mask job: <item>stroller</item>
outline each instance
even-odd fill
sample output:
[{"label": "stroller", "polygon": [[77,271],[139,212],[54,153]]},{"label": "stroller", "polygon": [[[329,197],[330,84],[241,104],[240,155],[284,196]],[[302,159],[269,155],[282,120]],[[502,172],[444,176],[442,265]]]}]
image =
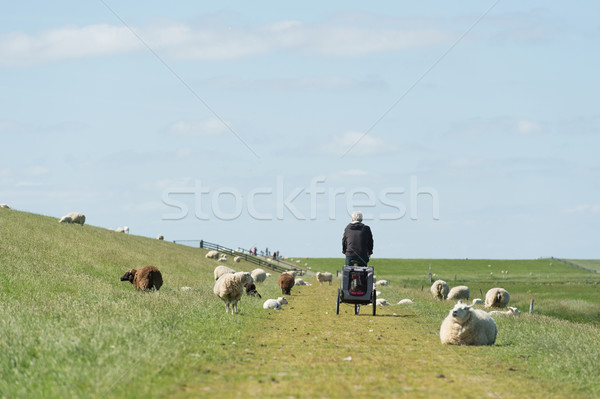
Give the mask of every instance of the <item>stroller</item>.
[{"label": "stroller", "polygon": [[359,314],[361,304],[365,305],[372,304],[372,309],[373,315],[376,315],[376,295],[374,287],[374,271],[373,267],[367,266],[344,265],[342,271],[341,286],[337,292],[337,297],[336,314],[339,314],[340,303],[354,304],[355,308],[355,314]]}]

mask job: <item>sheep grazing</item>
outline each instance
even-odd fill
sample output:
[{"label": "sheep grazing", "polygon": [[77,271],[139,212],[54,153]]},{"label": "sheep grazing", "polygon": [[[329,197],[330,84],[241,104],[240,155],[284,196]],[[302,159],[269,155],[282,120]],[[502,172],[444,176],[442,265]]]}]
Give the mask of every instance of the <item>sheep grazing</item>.
[{"label": "sheep grazing", "polygon": [[234,256],[234,262],[238,263],[241,262],[241,258],[240,256],[236,256],[235,258]]},{"label": "sheep grazing", "polygon": [[441,280],[436,280],[432,285],[430,289],[430,291],[435,298],[440,300],[444,300],[447,298],[449,290],[449,286],[448,285],[445,281]]},{"label": "sheep grazing", "polygon": [[464,304],[459,300],[443,321],[440,330],[440,339],[442,344],[465,345],[494,345],[497,335],[497,327],[493,318],[486,312],[482,310],[472,308],[472,305],[468,305]]},{"label": "sheep grazing", "polygon": [[324,282],[329,282],[329,285],[332,285],[333,276],[332,273],[328,272],[322,272],[324,273],[318,272],[317,271],[316,276],[317,280],[319,281],[322,286],[323,281]]},{"label": "sheep grazing", "polygon": [[376,305],[379,306],[390,306],[391,304],[385,299],[381,298],[377,298],[376,301]]},{"label": "sheep grazing", "polygon": [[378,286],[388,286],[389,284],[390,283],[386,280],[380,280],[376,281],[375,285]]},{"label": "sheep grazing", "polygon": [[84,214],[77,212],[71,212],[64,216],[59,220],[59,223],[64,223],[73,224],[71,223],[79,224],[82,226],[84,225],[86,218]]},{"label": "sheep grazing", "polygon": [[123,229],[124,233],[129,234],[129,232],[130,230],[128,226],[124,226]]},{"label": "sheep grazing", "polygon": [[464,299],[468,300],[470,295],[470,292],[468,287],[463,285],[464,286],[457,286],[452,288],[449,292],[447,298],[447,300],[455,300]]},{"label": "sheep grazing", "polygon": [[231,307],[231,313],[233,314],[237,312],[237,303],[241,298],[243,294],[245,285],[253,282],[251,275],[247,272],[239,272],[235,273],[227,273],[221,276],[215,283],[213,291],[216,295],[224,301],[226,309],[226,313],[228,313]]},{"label": "sheep grazing", "polygon": [[285,272],[279,276],[278,280],[278,284],[282,291],[283,296],[284,295],[291,295],[291,290],[292,288],[295,284],[295,280],[293,274]]},{"label": "sheep grazing", "polygon": [[503,308],[507,306],[509,302],[510,298],[509,294],[505,289],[501,288],[492,288],[486,293],[485,302],[485,307],[488,308],[492,307],[499,308]]},{"label": "sheep grazing", "polygon": [[159,240],[164,240],[164,236],[160,234],[157,236],[158,241]]},{"label": "sheep grazing", "polygon": [[119,227],[115,229],[116,232],[121,233],[125,233],[125,232],[124,228],[120,227]]},{"label": "sheep grazing", "polygon": [[257,268],[252,271],[251,274],[253,278],[256,283],[261,283],[265,281],[267,277],[266,273],[263,269]]},{"label": "sheep grazing", "polygon": [[236,271],[226,266],[224,266],[220,265],[222,266],[217,266],[214,270],[214,277],[215,281],[219,279],[223,274],[232,274]]},{"label": "sheep grazing", "polygon": [[278,297],[278,299],[268,299],[264,302],[263,307],[265,309],[281,310],[283,305],[288,303],[287,299],[284,297]]},{"label": "sheep grazing", "polygon": [[506,311],[496,311],[498,310],[490,311],[489,314],[492,315],[507,315],[518,316],[522,313],[515,307],[511,307],[509,306]]},{"label": "sheep grazing", "polygon": [[262,298],[260,294],[257,292],[256,285],[253,283],[247,283],[245,286],[246,294],[249,296],[257,296],[258,298]]},{"label": "sheep grazing", "polygon": [[151,266],[146,266],[139,269],[129,269],[120,279],[120,281],[128,281],[132,283],[136,290],[147,291],[152,289],[159,290],[163,283],[162,275],[158,268]]},{"label": "sheep grazing", "polygon": [[205,258],[210,259],[217,259],[219,254],[218,251],[214,250],[210,250],[205,256]]},{"label": "sheep grazing", "polygon": [[5,204],[0,204],[0,208],[11,209],[9,205]]}]

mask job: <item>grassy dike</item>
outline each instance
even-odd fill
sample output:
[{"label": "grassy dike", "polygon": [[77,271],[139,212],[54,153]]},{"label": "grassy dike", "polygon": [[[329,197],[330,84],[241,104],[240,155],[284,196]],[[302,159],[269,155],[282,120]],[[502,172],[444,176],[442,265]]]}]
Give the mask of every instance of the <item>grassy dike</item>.
[{"label": "grassy dike", "polygon": [[[318,397],[421,398],[443,395],[447,397],[558,398],[584,398],[600,396],[600,369],[596,366],[600,353],[597,275],[544,261],[480,261],[372,260],[378,275],[392,283],[380,291],[392,304],[405,297],[415,300],[414,305],[381,307],[374,318],[368,308],[355,317],[352,306],[342,304],[340,315],[335,315],[336,284],[319,286],[311,277],[312,286],[294,288],[283,311],[262,310],[262,300],[244,297],[238,315],[226,315],[221,301],[212,294],[212,272],[217,262],[204,258],[204,251],[137,236],[130,236],[87,225],[83,227],[57,224],[57,219],[0,208],[0,398],[112,398],[283,397],[310,398]],[[452,304],[433,301],[423,284],[430,262],[434,272],[454,286],[465,282],[473,291],[506,284],[520,309],[534,296],[540,312],[515,318],[496,317],[499,330],[497,345],[489,347],[458,347],[439,344],[439,326]],[[160,268],[166,283],[158,293],[136,293],[129,283],[118,281],[126,269],[151,264]],[[275,275],[258,288],[264,299],[279,296]],[[340,260],[309,259],[312,270],[335,270]],[[590,316],[574,322],[567,319],[573,309]],[[489,269],[510,270],[506,278],[490,277]],[[250,271],[253,265],[241,263],[235,268]],[[556,307],[555,317],[543,314]],[[182,286],[193,288],[182,292]]]}]

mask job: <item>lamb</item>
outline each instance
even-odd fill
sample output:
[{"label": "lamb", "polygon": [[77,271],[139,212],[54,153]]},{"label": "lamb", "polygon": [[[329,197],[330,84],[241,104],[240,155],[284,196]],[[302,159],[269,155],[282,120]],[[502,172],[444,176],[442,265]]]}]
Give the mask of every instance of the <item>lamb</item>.
[{"label": "lamb", "polygon": [[468,305],[464,304],[459,300],[443,321],[440,330],[440,339],[442,344],[465,345],[494,345],[497,335],[497,327],[493,318],[486,312],[482,310],[472,308],[472,305]]},{"label": "lamb", "polygon": [[228,260],[227,256],[226,254],[222,254],[220,258],[217,260],[220,262],[227,262]]},{"label": "lamb", "polygon": [[496,311],[498,310],[490,311],[489,314],[492,315],[511,315],[518,316],[522,313],[515,307],[511,307],[509,306],[506,311]]},{"label": "lamb", "polygon": [[447,298],[449,290],[449,286],[448,285],[445,281],[441,280],[436,280],[432,285],[430,289],[430,291],[435,298],[440,300],[444,300]]},{"label": "lamb", "polygon": [[332,281],[333,277],[332,273],[328,272],[322,272],[324,273],[318,272],[317,272],[316,277],[319,282],[320,282],[321,286],[323,282],[329,282],[329,285],[332,285]]},{"label": "lamb", "polygon": [[463,285],[461,286],[457,286],[452,288],[449,292],[447,298],[447,300],[455,300],[464,299],[468,300],[470,295],[470,292],[468,287]]},{"label": "lamb", "polygon": [[312,285],[306,282],[301,278],[296,278],[295,281],[295,285],[298,286],[307,286]]},{"label": "lamb", "polygon": [[215,281],[219,279],[222,275],[227,274],[232,274],[236,271],[226,266],[219,265],[221,266],[217,266],[214,270],[214,277]]},{"label": "lamb", "polygon": [[77,212],[71,212],[64,216],[59,220],[59,223],[66,223],[70,224],[74,223],[79,224],[82,226],[84,225],[86,218],[84,214]]},{"label": "lamb", "polygon": [[260,298],[262,298],[260,294],[257,292],[256,285],[253,283],[249,283],[245,285],[246,294],[250,296],[257,296]]},{"label": "lamb", "polygon": [[278,299],[277,300],[273,299],[268,299],[264,302],[263,307],[265,309],[281,310],[283,305],[288,303],[287,299],[284,297],[278,297]]},{"label": "lamb", "polygon": [[0,208],[11,209],[9,205],[5,204],[0,204]]},{"label": "lamb", "polygon": [[386,280],[379,280],[377,281],[376,282],[376,286],[388,286],[389,284],[390,283]]},{"label": "lamb", "polygon": [[128,226],[124,226],[123,229],[124,233],[129,234],[129,230],[130,230]]},{"label": "lamb", "polygon": [[291,290],[292,288],[295,284],[295,280],[293,274],[285,272],[279,276],[278,281],[278,285],[280,286],[283,295],[291,295]]},{"label": "lamb", "polygon": [[413,301],[411,301],[413,300],[406,298],[408,299],[403,299],[398,302],[398,304],[411,304],[415,302]]},{"label": "lamb", "polygon": [[205,256],[205,258],[210,259],[215,259],[217,258],[219,254],[218,251],[214,250],[210,250]]},{"label": "lamb", "polygon": [[257,268],[252,271],[251,274],[255,282],[260,283],[264,282],[266,279],[267,278],[266,273],[263,269]]},{"label": "lamb", "polygon": [[505,289],[501,288],[492,288],[486,293],[485,302],[485,307],[488,308],[492,307],[503,308],[507,306],[509,302],[510,298],[509,294]]},{"label": "lamb", "polygon": [[480,298],[475,298],[474,300],[473,298],[472,305],[477,305],[484,304],[483,300]]},{"label": "lamb", "polygon": [[163,283],[162,275],[158,268],[149,265],[136,270],[137,269],[129,269],[120,279],[120,281],[128,281],[132,283],[136,290],[147,291],[154,289],[158,291],[161,287]]},{"label": "lamb", "polygon": [[164,240],[164,236],[161,234],[160,233],[157,237],[158,240]]},{"label": "lamb", "polygon": [[381,298],[377,298],[376,301],[376,305],[379,306],[390,306],[391,304],[385,299]]},{"label": "lamb", "polygon": [[237,313],[237,303],[241,298],[243,294],[245,284],[253,283],[252,276],[247,272],[239,272],[235,273],[227,273],[221,276],[215,283],[213,291],[216,295],[224,301],[226,308],[226,313],[228,313],[231,307],[231,314]]}]

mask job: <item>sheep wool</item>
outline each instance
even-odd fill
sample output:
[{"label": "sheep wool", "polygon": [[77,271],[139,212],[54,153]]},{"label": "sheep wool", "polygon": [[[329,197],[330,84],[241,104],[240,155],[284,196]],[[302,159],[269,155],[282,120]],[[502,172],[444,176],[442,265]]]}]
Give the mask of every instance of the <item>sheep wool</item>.
[{"label": "sheep wool", "polygon": [[162,275],[158,268],[151,266],[146,266],[139,269],[130,269],[121,277],[120,281],[127,281],[131,282],[136,290],[146,291],[154,289],[158,291],[163,284]]},{"label": "sheep wool", "polygon": [[267,277],[266,273],[263,269],[259,268],[252,270],[251,274],[253,278],[256,283],[261,283],[265,281]]},{"label": "sheep wool", "polygon": [[468,300],[470,295],[470,291],[468,287],[463,285],[461,286],[457,286],[452,288],[449,292],[447,298],[447,300],[455,300],[464,299]]},{"label": "sheep wool", "polygon": [[232,269],[226,266],[224,266],[220,265],[222,266],[217,266],[214,271],[214,277],[215,281],[219,279],[223,274],[232,273],[230,274],[235,273],[235,270]]},{"label": "sheep wool", "polygon": [[222,299],[225,304],[226,309],[226,313],[228,313],[230,309],[232,314],[236,313],[238,309],[237,304],[243,294],[245,285],[254,282],[249,272],[238,272],[236,273],[227,273],[221,276],[215,283],[213,291],[218,297]]},{"label": "sheep wool", "polygon": [[214,250],[210,250],[205,256],[205,258],[209,259],[214,258],[212,259],[217,259],[218,255],[219,255],[218,251]]},{"label": "sheep wool", "polygon": [[322,272],[324,273],[318,272],[317,271],[316,277],[319,282],[320,282],[321,286],[323,282],[329,282],[329,285],[332,285],[333,276],[332,273],[328,272]]},{"label": "sheep wool", "polygon": [[463,345],[494,345],[497,335],[497,327],[493,318],[486,312],[482,310],[472,308],[472,305],[466,305],[459,300],[443,321],[440,330],[440,339],[442,344]]},{"label": "sheep wool", "polygon": [[77,212],[71,212],[64,216],[59,220],[59,223],[67,223],[71,224],[72,223],[79,224],[82,226],[84,225],[86,218],[84,214]]},{"label": "sheep wool", "polygon": [[279,276],[278,280],[278,284],[282,291],[283,296],[284,295],[291,295],[291,290],[292,288],[295,284],[295,280],[294,276],[290,273],[284,272]]},{"label": "sheep wool", "polygon": [[503,308],[507,306],[510,300],[510,295],[505,289],[501,288],[491,288],[486,294],[484,307],[488,308],[492,307],[499,308]]},{"label": "sheep wool", "polygon": [[447,298],[449,290],[449,286],[448,285],[445,281],[441,280],[436,280],[432,285],[430,289],[430,291],[435,298],[440,300],[444,300]]},{"label": "sheep wool", "polygon": [[268,299],[264,302],[263,307],[265,309],[281,310],[283,305],[288,303],[287,299],[284,297],[278,297],[278,299]]}]

